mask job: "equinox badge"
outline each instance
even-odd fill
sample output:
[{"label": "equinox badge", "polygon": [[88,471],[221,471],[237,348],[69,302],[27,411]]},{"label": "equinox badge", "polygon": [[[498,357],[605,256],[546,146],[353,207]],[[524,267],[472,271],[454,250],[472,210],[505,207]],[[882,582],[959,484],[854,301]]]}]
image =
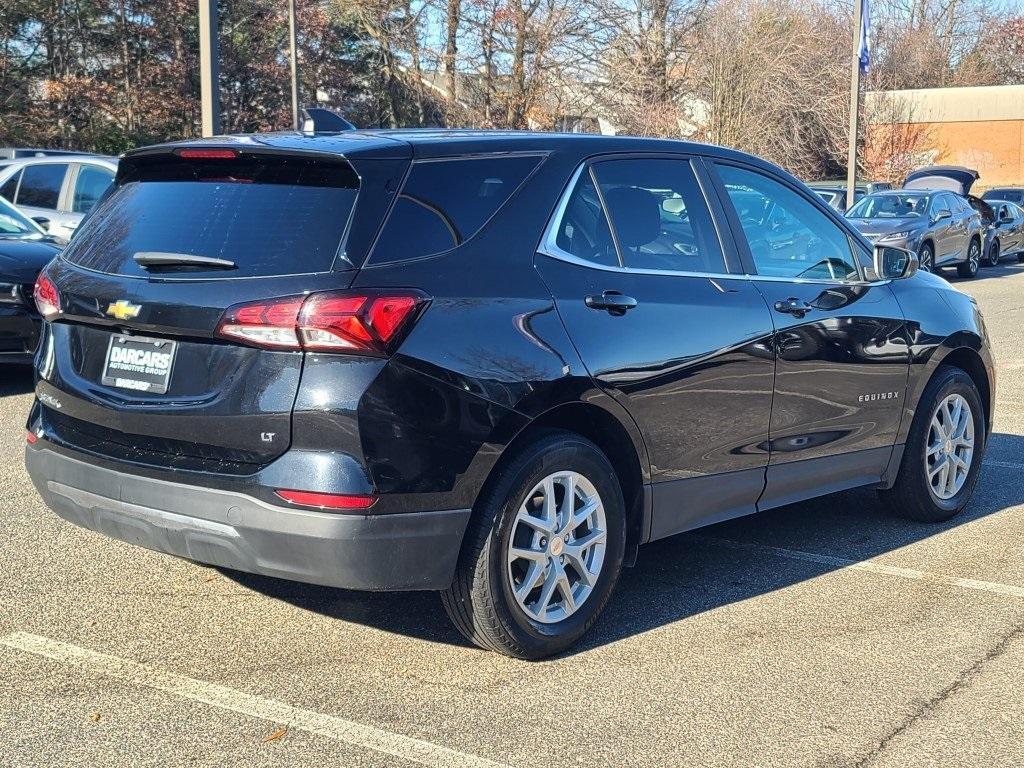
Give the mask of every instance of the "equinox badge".
[{"label": "equinox badge", "polygon": [[133,304],[125,300],[120,300],[109,304],[106,310],[107,314],[119,320],[128,320],[136,318],[141,310],[141,306]]}]

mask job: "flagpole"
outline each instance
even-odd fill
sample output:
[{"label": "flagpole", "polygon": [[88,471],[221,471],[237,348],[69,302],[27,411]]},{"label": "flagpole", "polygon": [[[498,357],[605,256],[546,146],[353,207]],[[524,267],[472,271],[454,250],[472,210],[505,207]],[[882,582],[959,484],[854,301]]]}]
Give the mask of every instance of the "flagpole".
[{"label": "flagpole", "polygon": [[860,59],[862,25],[863,0],[854,0],[855,10],[853,32],[850,103],[849,138],[847,183],[847,207],[852,206],[855,199],[855,192],[857,168],[857,154],[861,64]]}]

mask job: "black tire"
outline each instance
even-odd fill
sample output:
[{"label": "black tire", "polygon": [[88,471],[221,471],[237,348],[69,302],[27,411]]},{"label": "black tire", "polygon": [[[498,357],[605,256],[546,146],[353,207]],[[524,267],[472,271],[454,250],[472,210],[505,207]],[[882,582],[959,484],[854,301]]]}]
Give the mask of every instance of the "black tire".
[{"label": "black tire", "polygon": [[[878,492],[893,514],[920,522],[942,522],[960,513],[969,502],[978,478],[984,455],[986,435],[985,411],[976,386],[968,374],[955,366],[941,365],[921,396],[905,447],[897,480],[892,488]],[[940,403],[953,394],[960,394],[970,407],[973,422],[975,447],[966,479],[958,492],[948,499],[938,497],[928,479],[926,454],[931,421]]]},{"label": "black tire", "polygon": [[934,260],[934,250],[932,245],[926,242],[921,247],[919,253],[919,269],[922,271],[933,272],[935,271]]},{"label": "black tire", "polygon": [[[621,572],[625,548],[626,528],[625,508],[620,483],[609,460],[593,443],[571,432],[546,430],[497,467],[477,505],[465,537],[453,584],[442,595],[442,602],[453,623],[465,637],[480,647],[521,659],[533,660],[549,656],[571,647],[593,624],[607,603]],[[560,471],[574,471],[584,476],[594,486],[604,507],[607,532],[604,561],[591,593],[571,615],[555,623],[541,623],[530,617],[513,596],[506,559],[517,512],[527,496],[545,477]]]},{"label": "black tire", "polygon": [[957,265],[957,273],[959,277],[967,279],[973,278],[977,275],[980,263],[981,253],[981,247],[980,242],[977,238],[973,238],[969,243],[967,261]]},{"label": "black tire", "polygon": [[1001,252],[999,240],[995,239],[990,245],[987,257],[987,265],[991,267],[995,267],[999,265],[1001,257]]}]

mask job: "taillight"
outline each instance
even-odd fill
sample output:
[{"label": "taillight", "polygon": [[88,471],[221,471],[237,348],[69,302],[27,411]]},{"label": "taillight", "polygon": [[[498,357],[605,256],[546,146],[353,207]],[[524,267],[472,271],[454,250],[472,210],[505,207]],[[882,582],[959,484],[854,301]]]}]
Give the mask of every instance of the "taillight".
[{"label": "taillight", "polygon": [[291,297],[236,305],[227,310],[218,327],[219,336],[266,348],[373,354],[386,354],[394,349],[408,331],[417,315],[427,301],[427,297],[418,291],[378,293],[318,293],[303,297]]},{"label": "taillight", "polygon": [[54,283],[46,275],[40,274],[37,279],[34,287],[33,294],[37,310],[44,319],[50,320],[60,314],[61,310],[59,293]]}]

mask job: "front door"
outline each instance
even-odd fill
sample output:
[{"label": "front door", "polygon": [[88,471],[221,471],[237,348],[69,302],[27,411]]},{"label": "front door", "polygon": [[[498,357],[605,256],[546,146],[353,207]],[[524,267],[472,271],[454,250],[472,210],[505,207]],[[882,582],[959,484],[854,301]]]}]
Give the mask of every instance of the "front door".
[{"label": "front door", "polygon": [[[586,366],[599,385],[625,406],[643,432],[651,462],[653,505],[653,539],[717,520],[755,511],[768,463],[768,431],[774,366],[771,315],[755,286],[738,274],[739,260],[720,240],[694,168],[687,159],[668,157],[605,160],[583,168],[552,223],[537,259],[538,268],[550,288],[560,314]],[[725,264],[735,262],[733,274]]]},{"label": "front door", "polygon": [[[766,173],[739,165],[720,163],[715,166],[724,198],[733,203],[729,214],[746,250],[744,255],[753,282],[769,304],[775,327],[776,379],[770,429],[771,456],[765,491],[758,507],[767,508],[834,491],[878,481],[888,465],[900,423],[909,369],[909,357],[902,312],[888,284],[865,282],[859,244],[827,210],[794,185]],[[783,241],[777,235],[781,230],[788,233]]]}]

